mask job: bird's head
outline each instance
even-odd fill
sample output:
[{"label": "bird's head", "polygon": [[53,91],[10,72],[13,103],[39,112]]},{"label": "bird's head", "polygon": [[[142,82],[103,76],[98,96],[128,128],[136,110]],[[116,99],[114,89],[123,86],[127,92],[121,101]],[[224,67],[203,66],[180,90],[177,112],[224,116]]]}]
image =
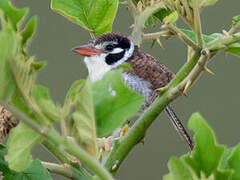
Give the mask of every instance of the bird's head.
[{"label": "bird's head", "polygon": [[104,34],[97,37],[93,39],[86,45],[80,46],[73,48],[73,51],[81,55],[85,56],[84,61],[86,64],[89,72],[90,78],[93,82],[94,81],[101,79],[105,73],[109,71],[118,67],[126,61],[133,55],[134,49],[134,45],[132,41],[126,37],[123,36],[116,33],[107,33],[109,34]]}]

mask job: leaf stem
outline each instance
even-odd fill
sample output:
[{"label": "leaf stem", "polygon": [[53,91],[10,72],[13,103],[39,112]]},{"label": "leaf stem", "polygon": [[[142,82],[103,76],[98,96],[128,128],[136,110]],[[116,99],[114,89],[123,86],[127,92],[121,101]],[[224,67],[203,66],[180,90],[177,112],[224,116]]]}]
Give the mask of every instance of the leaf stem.
[{"label": "leaf stem", "polygon": [[8,104],[2,101],[0,101],[1,106],[2,105],[7,109],[17,118],[37,132],[50,141],[54,144],[55,144],[56,148],[61,148],[65,150],[69,153],[74,156],[87,166],[90,169],[98,176],[103,180],[114,180],[110,173],[104,169],[100,163],[89,155],[75,144],[69,142],[61,137],[54,129],[44,128],[44,129],[33,121],[28,117],[24,114],[16,109],[15,107]]}]

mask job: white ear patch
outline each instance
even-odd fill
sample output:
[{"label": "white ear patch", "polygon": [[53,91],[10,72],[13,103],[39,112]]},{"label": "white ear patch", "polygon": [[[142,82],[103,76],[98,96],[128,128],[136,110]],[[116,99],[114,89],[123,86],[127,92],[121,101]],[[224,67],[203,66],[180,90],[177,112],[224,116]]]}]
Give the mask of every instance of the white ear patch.
[{"label": "white ear patch", "polygon": [[[124,57],[112,65],[111,64],[111,69],[112,69],[116,68],[122,64],[126,61],[129,59],[127,58],[129,58],[133,55],[134,49],[134,45],[132,41],[131,40],[131,44],[129,50],[125,52]],[[115,48],[117,49],[121,49],[123,52],[123,49],[119,48]],[[112,54],[114,53],[112,52],[111,52]]]},{"label": "white ear patch", "polygon": [[125,51],[123,49],[119,48],[115,48],[114,50],[109,53],[114,54],[115,54]]}]

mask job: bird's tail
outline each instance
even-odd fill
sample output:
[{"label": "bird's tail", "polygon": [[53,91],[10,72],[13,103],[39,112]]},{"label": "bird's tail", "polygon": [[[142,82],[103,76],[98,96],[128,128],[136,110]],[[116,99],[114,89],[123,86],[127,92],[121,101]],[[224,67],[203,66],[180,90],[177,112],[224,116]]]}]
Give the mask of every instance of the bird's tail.
[{"label": "bird's tail", "polygon": [[176,130],[188,145],[191,150],[193,150],[194,144],[193,146],[193,142],[190,137],[188,133],[179,119],[170,105],[168,105],[167,107],[166,105],[165,111],[166,111],[168,116],[170,120],[174,126]]}]

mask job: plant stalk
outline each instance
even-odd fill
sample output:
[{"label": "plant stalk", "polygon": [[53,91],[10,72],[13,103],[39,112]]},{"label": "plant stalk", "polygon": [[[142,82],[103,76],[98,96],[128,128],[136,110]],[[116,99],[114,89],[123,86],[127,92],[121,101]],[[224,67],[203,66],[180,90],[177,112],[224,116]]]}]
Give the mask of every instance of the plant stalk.
[{"label": "plant stalk", "polygon": [[76,157],[78,159],[83,163],[98,176],[103,180],[114,180],[110,173],[104,169],[100,163],[96,160],[94,159],[83,150],[76,145],[71,143],[66,140],[63,139],[54,129],[50,129],[46,128],[44,129],[33,121],[28,117],[24,114],[16,109],[15,107],[8,104],[6,102],[0,101],[0,104],[10,111],[16,118],[20,120],[48,140],[54,144],[55,144],[56,148],[62,148],[72,155]]},{"label": "plant stalk", "polygon": [[204,47],[204,43],[202,35],[202,31],[201,24],[200,16],[199,7],[198,0],[192,0],[193,8],[194,24],[194,30],[197,41],[198,44],[201,49]]}]

